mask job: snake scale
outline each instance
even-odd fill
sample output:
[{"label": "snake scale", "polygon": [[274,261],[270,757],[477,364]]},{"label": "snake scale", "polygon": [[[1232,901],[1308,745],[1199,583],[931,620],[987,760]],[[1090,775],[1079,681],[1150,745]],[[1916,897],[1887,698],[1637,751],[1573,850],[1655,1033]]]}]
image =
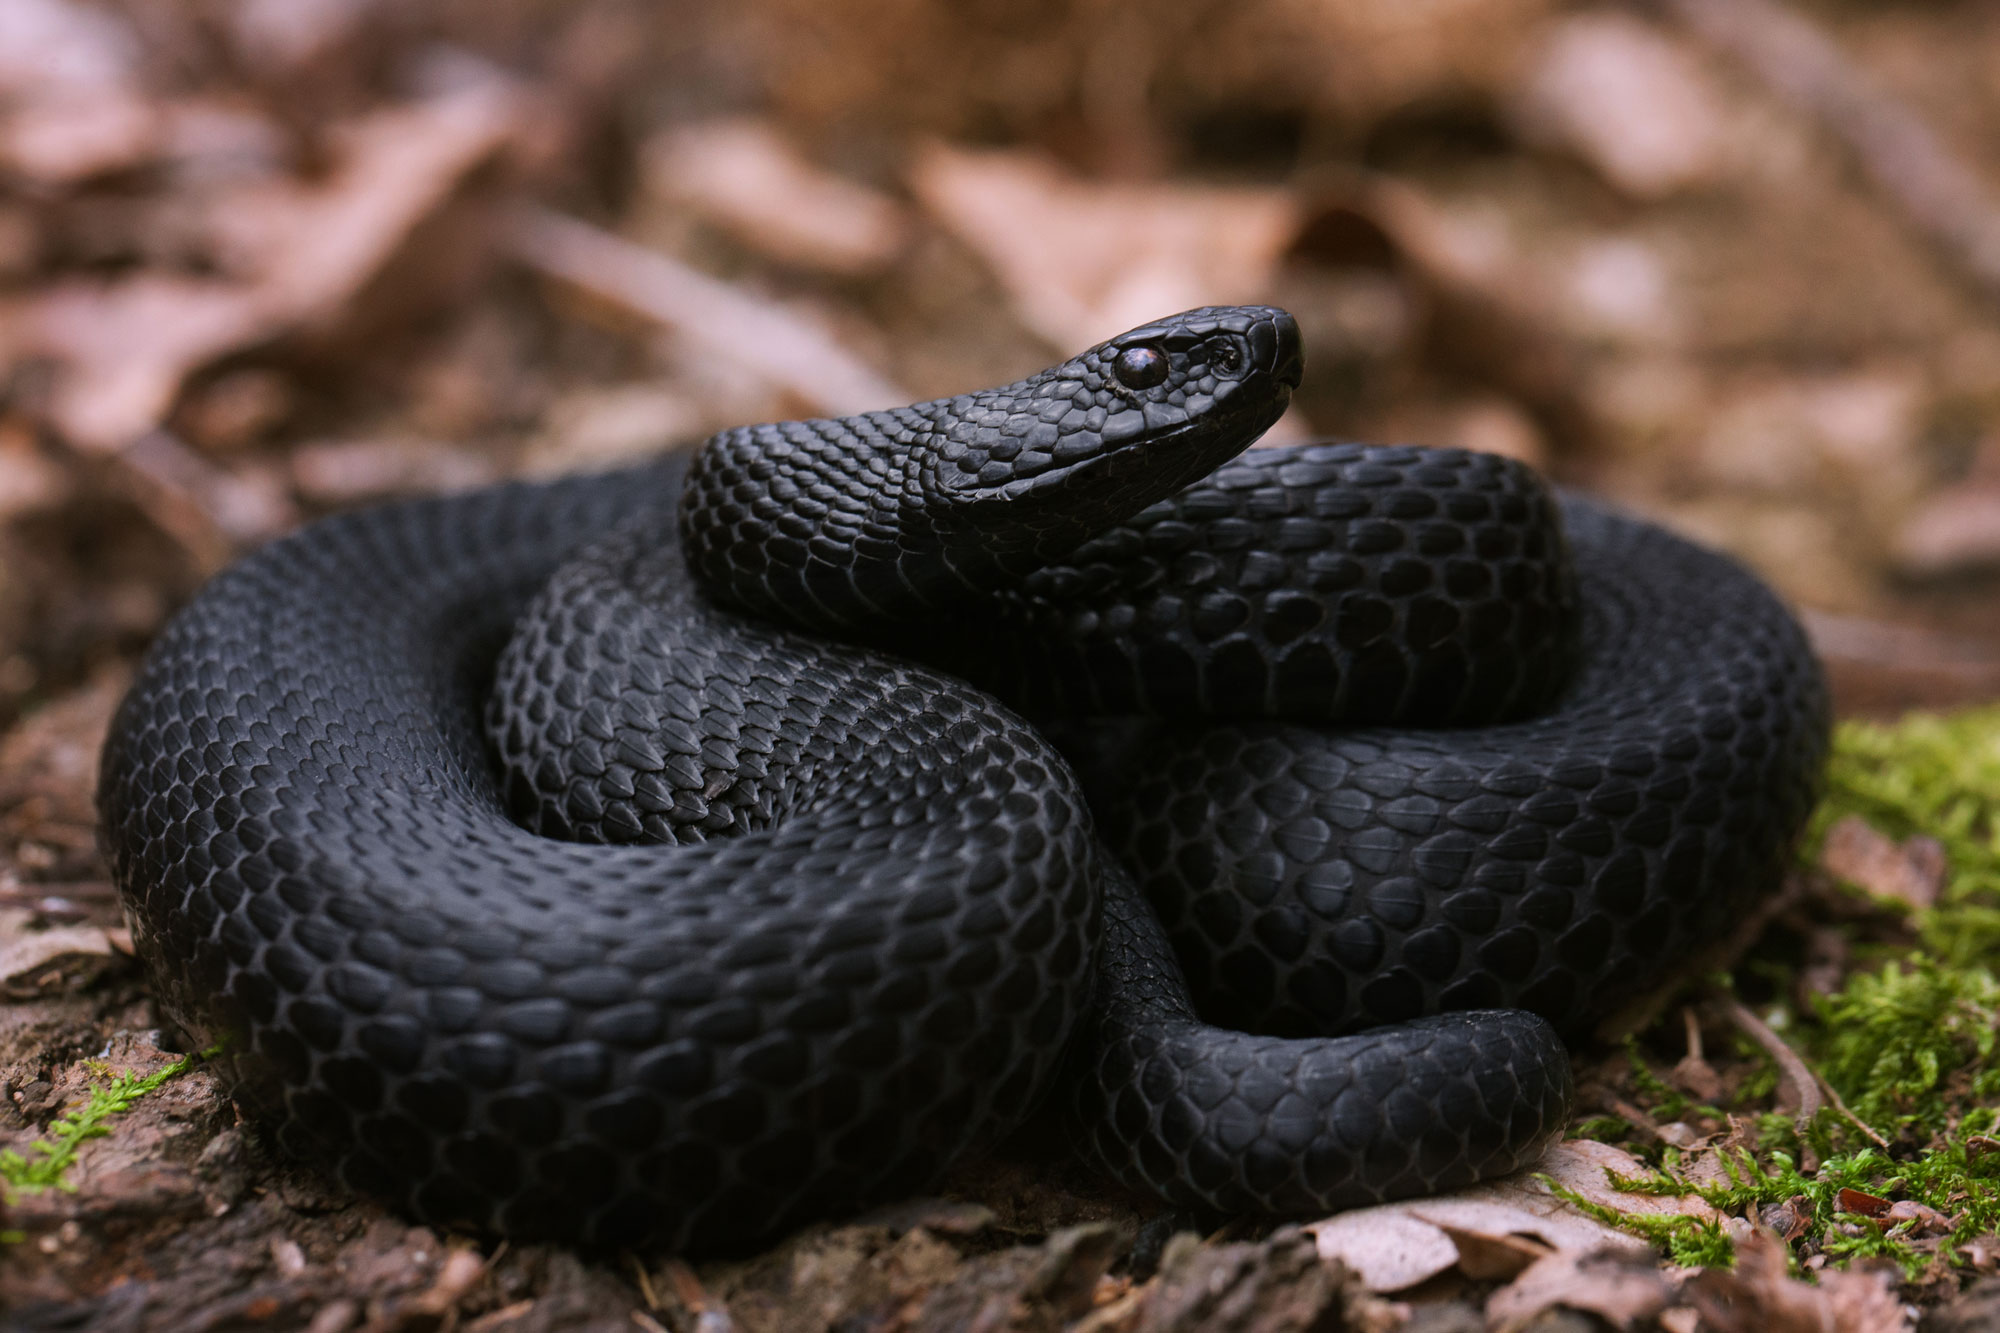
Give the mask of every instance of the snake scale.
[{"label": "snake scale", "polygon": [[1461,451],[1318,444],[1240,451],[1280,415],[1301,372],[1298,330],[1280,309],[1228,306],[1151,323],[1017,384],[881,413],[724,431],[688,462],[395,504],[323,520],[220,574],[163,632],[113,723],[99,789],[106,850],[164,1011],[205,1044],[283,1142],[423,1220],[594,1244],[740,1248],[804,1220],[920,1189],[1053,1094],[1080,1150],[1120,1181],[1188,1206],[1297,1213],[1446,1189],[1519,1167],[1562,1131],[1572,1095],[1564,1041],[1730,925],[1774,880],[1811,803],[1828,725],[1819,669],[1783,605],[1736,563],[1542,483],[1518,463]]}]

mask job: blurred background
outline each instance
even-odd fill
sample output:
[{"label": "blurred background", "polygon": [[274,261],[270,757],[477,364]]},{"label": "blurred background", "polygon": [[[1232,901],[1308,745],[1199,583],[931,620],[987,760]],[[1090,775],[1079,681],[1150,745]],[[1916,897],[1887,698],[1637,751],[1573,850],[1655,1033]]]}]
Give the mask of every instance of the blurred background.
[{"label": "blurred background", "polygon": [[80,691],[97,717],[162,619],[228,557],[323,511],[392,495],[614,464],[739,422],[880,406],[1002,382],[1145,318],[1205,301],[1274,300],[1295,311],[1308,336],[1308,378],[1280,432],[1461,445],[1513,454],[1739,554],[1804,608],[1850,712],[2000,695],[2000,5],[1988,0],[1664,0],[1649,4],[1500,0],[675,0],[0,0],[0,728]]}]

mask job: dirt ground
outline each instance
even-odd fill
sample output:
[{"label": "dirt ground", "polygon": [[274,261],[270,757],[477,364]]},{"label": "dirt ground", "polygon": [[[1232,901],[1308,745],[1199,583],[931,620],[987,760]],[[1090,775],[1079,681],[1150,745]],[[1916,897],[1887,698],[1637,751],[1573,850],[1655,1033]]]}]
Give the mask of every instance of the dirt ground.
[{"label": "dirt ground", "polygon": [[[1183,1216],[1088,1181],[1037,1125],[927,1199],[804,1233],[740,1263],[572,1253],[415,1229],[276,1154],[154,1012],[95,843],[95,753],[125,680],[163,621],[232,556],[323,513],[383,498],[612,465],[745,422],[883,406],[1005,381],[1155,314],[1212,301],[1271,300],[1294,310],[1307,337],[1308,375],[1280,435],[1460,444],[1515,455],[1744,558],[1799,607],[1850,718],[2000,700],[2000,4],[1990,0],[1349,0],[1072,0],[423,0],[0,0],[0,1145],[73,1142],[57,1188],[7,1191],[0,1225],[0,1326],[39,1329],[693,1330],[1792,1329],[2000,1327],[1999,1242],[1919,1274],[1792,1249],[1782,1219],[1738,1219],[1734,1270],[1678,1268],[1524,1184],[1424,1233],[1446,1258],[1407,1282],[1329,1228]],[[1726,1010],[1690,991],[1637,1018],[1641,1050],[1706,1104],[1754,1077]],[[1748,994],[1761,957],[1797,961],[1832,921],[1878,950],[1909,947],[1909,931],[1803,871],[1776,913],[1726,959]],[[1584,1115],[1635,1116],[1671,1141],[1624,1049],[1583,1052]],[[1821,968],[1825,992],[1858,964],[1844,945]],[[1549,1169],[1572,1184],[1603,1173],[1587,1155]]]}]

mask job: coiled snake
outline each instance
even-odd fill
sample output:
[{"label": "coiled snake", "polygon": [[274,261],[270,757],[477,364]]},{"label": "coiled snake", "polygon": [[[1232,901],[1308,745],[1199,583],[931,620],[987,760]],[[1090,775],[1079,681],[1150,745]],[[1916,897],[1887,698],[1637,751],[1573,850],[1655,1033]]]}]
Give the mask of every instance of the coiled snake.
[{"label": "coiled snake", "polygon": [[1576,498],[1555,499],[1520,465],[1460,451],[1317,444],[1238,453],[1279,416],[1300,376],[1298,331],[1282,310],[1201,309],[1145,326],[1015,385],[866,416],[725,431],[687,463],[393,505],[321,521],[219,575],[161,636],[115,721],[101,773],[105,846],[164,1009],[223,1056],[283,1140],[422,1219],[594,1243],[737,1247],[804,1219],[924,1187],[969,1146],[1007,1130],[1053,1088],[1087,1154],[1123,1181],[1189,1205],[1296,1212],[1445,1189],[1529,1162],[1564,1125],[1571,1089],[1562,1038],[1651,981],[1771,884],[1810,803],[1827,727],[1818,668],[1783,606],[1735,563]]}]

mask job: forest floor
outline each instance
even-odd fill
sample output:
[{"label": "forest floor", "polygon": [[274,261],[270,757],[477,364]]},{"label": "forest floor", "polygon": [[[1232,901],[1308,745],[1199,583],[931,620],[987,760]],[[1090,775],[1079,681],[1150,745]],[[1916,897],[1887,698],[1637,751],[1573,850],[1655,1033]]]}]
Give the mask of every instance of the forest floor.
[{"label": "forest floor", "polygon": [[[624,1],[0,0],[0,1328],[209,1330],[1186,1330],[1979,1329],[2000,1315],[2000,95],[2000,6],[1982,1],[1367,1],[1337,6],[688,0],[671,17]],[[95,761],[112,708],[163,621],[232,556],[325,512],[395,496],[611,465],[745,422],[887,405],[1004,381],[1167,309],[1252,298],[1292,308],[1308,339],[1308,378],[1277,433],[1457,444],[1512,454],[1740,556],[1796,604],[1831,675],[1842,722],[1826,803],[1788,881],[1725,947],[1579,1051],[1580,1118],[1539,1172],[1461,1196],[1290,1224],[1186,1216],[1089,1181],[1036,1124],[926,1198],[802,1234],[734,1263],[578,1253],[416,1229],[278,1155],[153,1007],[96,844]]]}]

